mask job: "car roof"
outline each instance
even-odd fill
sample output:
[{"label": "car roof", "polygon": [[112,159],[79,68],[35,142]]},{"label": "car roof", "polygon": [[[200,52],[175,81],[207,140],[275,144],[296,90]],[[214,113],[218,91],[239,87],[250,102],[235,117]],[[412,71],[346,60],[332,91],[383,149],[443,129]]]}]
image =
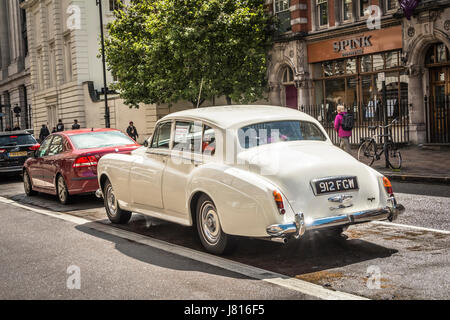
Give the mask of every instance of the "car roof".
[{"label": "car roof", "polygon": [[226,106],[207,107],[185,110],[169,114],[160,120],[159,122],[168,120],[184,118],[210,122],[215,125],[222,128],[227,128],[238,127],[253,123],[271,121],[294,120],[301,120],[317,122],[314,118],[300,111],[286,107],[262,105],[230,105]]},{"label": "car roof", "polygon": [[30,135],[32,134],[27,131],[23,130],[17,130],[19,131],[14,131],[0,132],[0,136],[4,136],[19,135]]},{"label": "car roof", "polygon": [[117,129],[105,128],[93,128],[89,129],[84,129],[70,130],[58,132],[53,133],[56,134],[62,134],[70,136],[75,135],[88,133],[97,132],[119,131],[121,131]]}]

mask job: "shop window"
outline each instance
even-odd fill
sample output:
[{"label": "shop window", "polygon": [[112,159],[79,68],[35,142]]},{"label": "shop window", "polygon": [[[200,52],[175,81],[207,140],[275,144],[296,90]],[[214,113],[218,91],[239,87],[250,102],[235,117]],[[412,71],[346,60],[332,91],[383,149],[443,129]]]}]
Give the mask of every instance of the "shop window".
[{"label": "shop window", "polygon": [[347,74],[355,74],[357,72],[356,67],[356,59],[354,58],[352,59],[348,59],[346,60],[346,64],[347,70],[346,68]]},{"label": "shop window", "polygon": [[395,51],[396,52],[390,52],[386,53],[386,69],[397,67],[399,66],[399,52]]},{"label": "shop window", "polygon": [[425,63],[428,65],[432,64],[443,63],[450,61],[450,56],[449,51],[443,43],[439,43],[432,45],[429,49],[426,55]]},{"label": "shop window", "polygon": [[373,69],[374,71],[383,70],[384,68],[384,55],[382,54],[374,54],[372,58],[373,60]]},{"label": "shop window", "polygon": [[318,0],[317,3],[317,10],[319,26],[324,26],[328,25],[328,1],[326,0]]},{"label": "shop window", "polygon": [[370,55],[366,56],[363,56],[361,59],[361,72],[371,72],[372,70],[372,56]]},{"label": "shop window", "polygon": [[324,76],[332,76],[333,74],[333,62],[326,62],[323,64]]},{"label": "shop window", "polygon": [[283,33],[291,30],[291,26],[290,7],[290,1],[288,0],[275,0],[274,3],[274,12],[277,17],[279,21],[279,27],[278,31],[279,33]]},{"label": "shop window", "polygon": [[364,17],[366,15],[366,11],[370,5],[370,1],[368,0],[359,0],[359,3],[360,17]]},{"label": "shop window", "polygon": [[386,6],[388,11],[397,9],[399,8],[399,4],[398,0],[387,0],[387,6]]},{"label": "shop window", "polygon": [[348,21],[352,20],[353,14],[353,0],[343,0],[343,21]]}]

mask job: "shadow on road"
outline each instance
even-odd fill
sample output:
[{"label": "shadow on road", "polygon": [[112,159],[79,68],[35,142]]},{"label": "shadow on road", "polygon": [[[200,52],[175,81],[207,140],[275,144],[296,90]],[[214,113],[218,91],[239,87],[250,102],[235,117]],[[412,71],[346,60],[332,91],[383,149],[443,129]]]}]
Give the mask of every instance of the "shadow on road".
[{"label": "shadow on road", "polygon": [[[225,258],[289,276],[293,277],[306,274],[345,266],[374,259],[388,257],[399,251],[358,239],[346,239],[346,237],[335,237],[321,233],[306,234],[300,241],[292,241],[286,245],[257,239],[239,238],[236,250]],[[141,215],[133,215],[132,220],[126,225],[115,225],[114,227],[133,232],[153,238],[204,252],[195,229],[161,221]],[[135,253],[130,246],[123,246],[124,240],[118,237],[108,235],[91,229],[90,223],[77,227],[79,230],[115,243],[117,250],[128,256],[156,265],[166,268],[186,270],[182,266],[172,265],[163,265],[160,261],[149,256]],[[99,223],[111,225],[108,219],[91,223]]]}]

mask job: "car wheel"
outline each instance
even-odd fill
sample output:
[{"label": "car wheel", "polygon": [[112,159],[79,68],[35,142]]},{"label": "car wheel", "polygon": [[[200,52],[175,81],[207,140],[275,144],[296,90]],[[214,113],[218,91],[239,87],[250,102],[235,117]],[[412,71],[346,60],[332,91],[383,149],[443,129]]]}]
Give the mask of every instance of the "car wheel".
[{"label": "car wheel", "polygon": [[203,194],[199,199],[197,205],[197,214],[196,216],[198,233],[203,246],[208,252],[219,255],[231,252],[234,248],[235,242],[233,237],[224,233],[222,229],[216,207],[210,198]]},{"label": "car wheel", "polygon": [[132,213],[128,211],[122,210],[119,206],[111,183],[108,179],[105,183],[103,192],[104,196],[104,203],[107,215],[110,221],[115,224],[126,224],[130,220]]},{"label": "car wheel", "polygon": [[57,182],[57,192],[58,198],[61,204],[65,205],[69,203],[70,201],[70,197],[67,186],[62,175],[58,175]]},{"label": "car wheel", "polygon": [[23,174],[24,188],[25,192],[27,196],[33,196],[37,194],[37,192],[33,190],[31,180],[27,170],[25,170]]}]

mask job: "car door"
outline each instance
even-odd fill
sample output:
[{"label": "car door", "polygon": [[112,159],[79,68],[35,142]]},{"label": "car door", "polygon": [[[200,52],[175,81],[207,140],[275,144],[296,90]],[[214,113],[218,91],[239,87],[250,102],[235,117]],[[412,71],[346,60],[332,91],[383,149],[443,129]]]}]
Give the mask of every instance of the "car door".
[{"label": "car door", "polygon": [[53,139],[50,146],[46,156],[44,156],[42,166],[43,173],[44,177],[44,181],[46,185],[46,187],[56,192],[56,175],[58,172],[59,165],[58,163],[64,150],[63,143],[64,141],[62,136],[58,135],[54,135]]},{"label": "car door", "polygon": [[168,121],[159,124],[155,131],[151,144],[143,155],[138,157],[132,164],[130,172],[130,190],[133,207],[146,210],[163,209],[163,202],[161,190],[162,178],[163,172],[169,157],[172,128],[172,121]]},{"label": "car door", "polygon": [[173,145],[170,156],[167,160],[167,164],[163,172],[162,185],[162,193],[164,208],[167,214],[187,219],[189,212],[187,205],[187,185],[192,171],[201,161],[202,131],[203,127],[201,122],[187,121],[175,121],[174,128],[174,132]]},{"label": "car door", "polygon": [[30,163],[28,168],[29,172],[32,182],[33,186],[40,188],[45,188],[46,184],[44,180],[44,166],[43,168],[44,159],[48,152],[49,147],[50,147],[53,136],[48,136],[42,143],[39,149],[35,152],[35,157]]}]

